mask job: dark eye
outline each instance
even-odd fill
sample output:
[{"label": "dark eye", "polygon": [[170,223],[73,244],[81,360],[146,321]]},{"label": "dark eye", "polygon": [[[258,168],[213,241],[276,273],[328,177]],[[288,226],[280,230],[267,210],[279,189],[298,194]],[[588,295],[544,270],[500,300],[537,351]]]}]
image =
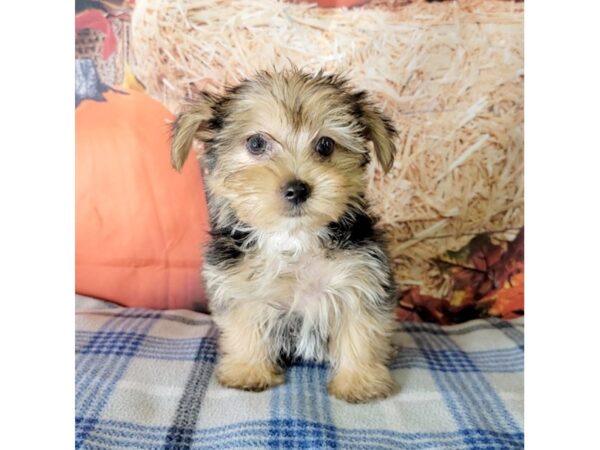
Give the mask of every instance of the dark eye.
[{"label": "dark eye", "polygon": [[322,156],[326,157],[332,154],[332,153],[334,149],[334,142],[331,138],[327,137],[321,137],[318,141],[316,145],[315,150]]},{"label": "dark eye", "polygon": [[256,134],[251,136],[247,139],[246,147],[249,152],[254,155],[259,155],[264,153],[267,147],[267,141],[260,135]]}]

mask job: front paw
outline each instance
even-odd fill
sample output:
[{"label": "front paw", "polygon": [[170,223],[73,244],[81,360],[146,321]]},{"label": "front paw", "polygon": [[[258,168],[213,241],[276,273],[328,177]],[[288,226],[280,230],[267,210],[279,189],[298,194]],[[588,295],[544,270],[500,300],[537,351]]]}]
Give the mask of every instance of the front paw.
[{"label": "front paw", "polygon": [[284,383],[283,373],[275,367],[269,364],[252,364],[247,362],[243,362],[224,359],[218,366],[216,375],[218,380],[222,385],[227,387],[251,391],[262,391],[271,387]]},{"label": "front paw", "polygon": [[353,370],[343,369],[336,373],[330,382],[328,388],[329,393],[339,399],[352,403],[363,403],[378,399],[386,398],[394,392],[397,386],[391,375],[390,371],[385,367],[381,366],[376,368],[365,370]]}]

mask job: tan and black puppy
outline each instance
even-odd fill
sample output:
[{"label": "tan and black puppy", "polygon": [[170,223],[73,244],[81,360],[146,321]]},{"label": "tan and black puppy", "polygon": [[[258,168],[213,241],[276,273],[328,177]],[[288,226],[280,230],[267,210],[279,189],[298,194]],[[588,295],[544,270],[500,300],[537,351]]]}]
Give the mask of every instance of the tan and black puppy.
[{"label": "tan and black puppy", "polygon": [[394,159],[393,127],[366,99],[365,92],[352,91],[345,79],[337,76],[309,75],[295,69],[281,72],[261,73],[226,92],[222,97],[204,94],[179,115],[173,127],[172,164],[180,170],[196,137],[205,144],[203,161],[212,240],[206,249],[203,275],[214,319],[220,331],[218,379],[224,386],[259,391],[284,382],[282,362],[291,358],[330,362],[333,374],[329,386],[330,394],[350,402],[363,402],[391,395],[395,384],[386,365],[392,353],[391,336],[394,325],[394,283],[382,241],[376,231],[365,200],[365,168],[369,161],[370,144],[384,170],[389,170]]}]

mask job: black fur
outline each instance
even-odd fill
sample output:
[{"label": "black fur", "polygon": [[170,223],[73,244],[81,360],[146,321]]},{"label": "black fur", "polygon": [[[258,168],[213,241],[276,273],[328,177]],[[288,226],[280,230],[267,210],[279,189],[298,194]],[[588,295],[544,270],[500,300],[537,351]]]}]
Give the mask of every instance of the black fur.
[{"label": "black fur", "polygon": [[[348,102],[351,106],[351,113],[356,121],[362,124],[364,120],[364,100],[367,94],[363,91],[359,91],[351,94]],[[369,134],[367,128],[363,126],[362,128],[361,137],[364,139],[368,139]]]},{"label": "black fur", "polygon": [[[378,110],[372,106],[367,99],[367,95],[365,91],[358,91],[351,94],[349,99],[349,103],[351,106],[351,113],[356,120],[363,125],[362,137],[366,139],[370,139],[370,131],[364,122],[364,116],[366,108],[374,111]],[[379,113],[382,121],[388,134],[396,136],[397,132],[391,121],[383,114]]]},{"label": "black fur", "polygon": [[359,91],[351,94],[350,103],[352,106],[352,114],[357,120],[361,121],[364,111],[364,106],[366,95],[366,91]]},{"label": "black fur", "polygon": [[205,150],[202,163],[205,168],[211,173],[216,167],[218,158],[218,135],[222,130],[228,117],[227,112],[227,105],[231,100],[231,96],[235,95],[240,90],[243,85],[239,85],[228,89],[226,95],[219,98],[213,97],[211,109],[212,114],[207,123],[207,127],[211,130],[213,137],[204,141]]},{"label": "black fur", "polygon": [[202,166],[207,169],[211,173],[216,168],[217,162],[217,152],[214,145],[214,141],[215,140],[211,139],[204,142],[205,150],[204,154],[202,158]]},{"label": "black fur", "polygon": [[212,229],[210,233],[212,239],[207,246],[205,253],[206,261],[210,264],[225,269],[229,268],[236,264],[243,257],[244,253],[242,247],[246,244],[249,237],[249,232],[245,232],[228,228]]},{"label": "black fur", "polygon": [[328,242],[324,242],[325,247],[342,250],[360,250],[369,254],[369,256],[377,260],[382,266],[386,268],[386,278],[384,282],[384,288],[387,293],[387,297],[381,299],[381,305],[395,305],[396,291],[396,287],[390,267],[389,262],[389,258],[386,252],[385,241],[380,231],[375,228],[376,220],[367,213],[361,208],[349,208],[347,212],[336,222],[331,222],[328,226]]},{"label": "black fur", "polygon": [[303,320],[302,316],[295,312],[290,319],[285,320],[282,314],[282,320],[278,321],[278,326],[271,329],[270,337],[273,342],[279,342],[279,348],[275,356],[279,365],[286,366],[291,365],[295,359],[296,341],[301,329]]},{"label": "black fur", "polygon": [[208,122],[208,126],[210,130],[215,131],[219,131],[223,128],[224,122],[224,116],[222,115],[214,115],[214,112],[213,115],[209,121]]},{"label": "black fur", "polygon": [[361,163],[361,167],[365,167],[371,162],[371,158],[368,152],[363,155],[363,160]]},{"label": "black fur", "polygon": [[332,243],[335,248],[344,249],[358,248],[368,244],[381,242],[380,234],[375,229],[375,220],[368,214],[364,210],[356,208],[350,208],[339,220],[328,224],[329,237]]},{"label": "black fur", "polygon": [[[294,312],[291,316],[285,313],[280,316],[281,318],[270,331],[270,341],[278,343],[277,348],[273,356],[278,365],[285,367],[300,363],[303,359],[298,352],[297,343],[303,326],[304,318],[302,314]],[[310,340],[313,346],[326,345],[319,336],[315,329],[311,329],[310,336]]]},{"label": "black fur", "polygon": [[221,131],[224,126],[227,115],[227,106],[231,100],[229,95],[218,99],[213,103],[211,108],[212,112],[212,116],[208,123],[210,129],[215,132]]},{"label": "black fur", "polygon": [[386,117],[382,115],[381,117],[387,132],[391,135],[396,135],[397,133],[397,131],[395,127],[392,123],[391,120]]}]

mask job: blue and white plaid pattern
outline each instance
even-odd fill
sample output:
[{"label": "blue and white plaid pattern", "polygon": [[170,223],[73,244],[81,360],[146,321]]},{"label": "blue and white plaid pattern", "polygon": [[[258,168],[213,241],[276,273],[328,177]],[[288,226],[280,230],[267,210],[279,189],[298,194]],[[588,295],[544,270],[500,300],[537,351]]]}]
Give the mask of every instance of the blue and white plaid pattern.
[{"label": "blue and white plaid pattern", "polygon": [[76,449],[160,449],[164,450],[269,449],[301,448],[306,449],[523,449],[523,320],[477,320],[451,327],[412,323],[399,324],[395,339],[401,350],[391,366],[401,388],[397,394],[383,401],[362,405],[350,405],[327,395],[328,366],[309,363],[295,364],[286,371],[286,384],[259,394],[222,388],[213,375],[216,361],[216,330],[209,316],[189,311],[161,311],[121,308],[90,299],[78,298],[76,337]]}]

